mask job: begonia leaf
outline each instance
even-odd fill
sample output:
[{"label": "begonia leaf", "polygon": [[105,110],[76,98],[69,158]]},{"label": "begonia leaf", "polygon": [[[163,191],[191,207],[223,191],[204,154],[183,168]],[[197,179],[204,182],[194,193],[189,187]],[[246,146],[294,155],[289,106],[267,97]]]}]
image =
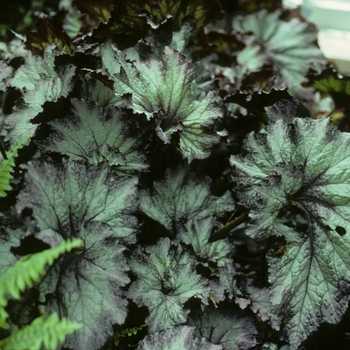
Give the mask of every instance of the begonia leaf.
[{"label": "begonia leaf", "polygon": [[45,308],[59,312],[59,315],[84,324],[83,330],[77,335],[67,337],[65,345],[74,348],[95,349],[101,347],[108,337],[113,334],[112,325],[116,323],[122,324],[126,317],[126,309],[127,301],[121,289],[130,281],[126,273],[129,269],[123,254],[125,247],[119,243],[125,241],[134,242],[137,222],[131,213],[137,208],[136,191],[137,179],[126,177],[116,178],[111,175],[107,165],[87,167],[79,162],[66,162],[62,165],[39,161],[28,163],[25,179],[26,186],[19,196],[17,207],[19,214],[26,208],[32,209],[34,218],[40,231],[35,235],[52,246],[58,245],[62,240],[70,238],[80,238],[84,241],[82,248],[60,258],[50,269],[39,285],[41,296],[52,295]]},{"label": "begonia leaf", "polygon": [[53,121],[50,124],[56,132],[51,135],[49,139],[45,141],[45,149],[61,153],[66,154],[73,160],[80,161],[86,161],[90,164],[100,164],[107,161],[109,165],[114,167],[118,175],[126,174],[130,174],[141,171],[147,167],[144,161],[144,157],[138,150],[138,142],[137,137],[131,135],[129,130],[130,124],[126,122],[122,111],[112,106],[109,106],[104,108],[96,103],[90,102],[83,100],[71,99],[73,116],[69,114],[66,118]]},{"label": "begonia leaf", "polygon": [[191,245],[196,255],[202,259],[207,259],[210,261],[215,262],[219,267],[223,266],[230,261],[229,256],[230,252],[230,248],[227,240],[221,240],[213,242],[208,242],[213,228],[212,218],[208,218],[200,221],[195,220],[193,221],[189,221],[185,229],[179,236],[179,240],[188,245]]},{"label": "begonia leaf", "polygon": [[[286,253],[279,258],[275,255],[270,257],[269,262],[271,302],[278,307],[285,332],[289,339],[291,349],[295,350],[323,322],[338,323],[345,312],[350,295],[347,291],[350,285],[349,260],[347,256],[350,246],[349,226],[350,220],[350,171],[348,166],[350,155],[350,134],[338,132],[328,119],[318,120],[296,118],[292,119],[280,119],[257,134],[250,133],[243,145],[248,152],[247,157],[231,156],[231,164],[234,169],[234,179],[237,183],[237,192],[240,204],[250,209],[250,220],[245,233],[266,245],[269,235],[283,236],[286,241]],[[279,216],[287,211],[295,212],[304,219],[305,224],[301,225],[294,219],[296,227],[288,227]]]},{"label": "begonia leaf", "polygon": [[[0,254],[1,258],[0,263],[0,277],[8,268],[16,263],[17,259],[15,255],[11,250],[12,247],[16,247],[20,245],[20,240],[25,236],[25,232],[21,229],[17,228],[18,229],[12,229],[9,227],[4,227],[3,223],[0,229]],[[5,215],[1,214],[2,221]]]},{"label": "begonia leaf", "polygon": [[221,350],[223,349],[221,345],[217,345],[211,344],[203,338],[200,339],[194,336],[195,331],[195,327],[183,326],[179,326],[171,328],[149,335],[139,343],[138,350],[179,350],[177,349],[186,350]]},{"label": "begonia leaf", "polygon": [[55,71],[53,47],[47,47],[43,58],[36,56],[29,52],[27,56],[27,62],[17,70],[11,82],[11,86],[21,90],[24,94],[22,99],[20,99],[12,114],[7,117],[5,123],[7,129],[9,129],[9,136],[12,140],[16,140],[26,138],[33,136],[39,125],[31,122],[39,113],[43,111],[43,106],[45,102],[56,101],[61,97],[67,97],[73,87],[73,78],[75,74],[76,67],[70,64],[65,66],[61,66]]},{"label": "begonia leaf", "polygon": [[196,19],[196,32],[200,31],[207,23],[216,20],[223,18],[223,11],[218,1],[214,0],[196,0],[189,2],[185,0],[158,0],[155,4],[148,2],[145,7],[151,14],[153,21],[160,23],[164,21],[170,15],[174,19],[175,25],[175,29],[179,29],[183,23],[183,21],[186,17],[191,16]]},{"label": "begonia leaf", "polygon": [[174,246],[168,238],[160,240],[158,244],[144,249],[138,249],[129,261],[130,268],[137,275],[138,279],[131,286],[128,292],[128,297],[133,299],[138,305],[144,305],[148,307],[150,313],[146,321],[151,332],[159,331],[180,324],[185,323],[189,311],[183,305],[189,298],[194,297],[199,298],[204,304],[208,304],[209,289],[202,277],[195,271],[195,262],[192,256],[188,253],[180,245]]},{"label": "begonia leaf", "polygon": [[[154,119],[156,134],[166,143],[170,143],[173,134],[179,133],[179,147],[184,157],[190,162],[194,159],[202,159],[209,156],[212,146],[220,140],[214,129],[215,120],[222,116],[222,111],[219,106],[220,100],[215,92],[211,91],[203,98],[199,98],[192,65],[181,54],[169,47],[165,47],[163,57],[159,59],[138,60],[130,64],[123,53],[115,49],[115,60],[121,65],[121,74],[110,73],[114,83],[114,87],[117,93],[128,98],[130,108],[136,113],[144,113],[148,120]],[[108,51],[104,52],[109,55]]]},{"label": "begonia leaf", "polygon": [[233,200],[228,191],[221,197],[213,196],[210,192],[210,184],[209,179],[201,182],[195,178],[195,174],[188,171],[187,167],[180,167],[173,171],[167,169],[164,181],[158,181],[153,184],[153,190],[150,194],[144,190],[140,192],[140,209],[151,218],[165,226],[171,232],[174,227],[183,228],[185,224],[191,220],[197,220],[206,219],[216,215],[220,216],[224,211],[232,211],[234,208]]},{"label": "begonia leaf", "polygon": [[255,337],[257,331],[251,318],[242,316],[240,313],[233,310],[226,310],[214,308],[211,304],[205,308],[205,311],[197,311],[190,314],[188,324],[197,327],[196,335],[205,338],[213,344],[222,345],[223,350],[232,350],[249,349],[253,347],[257,344]]},{"label": "begonia leaf", "polygon": [[62,317],[66,317],[72,321],[84,324],[83,329],[73,335],[67,336],[64,345],[75,349],[99,349],[113,332],[112,326],[116,323],[123,324],[127,313],[127,301],[121,289],[130,281],[126,273],[129,269],[123,253],[125,247],[117,243],[109,244],[106,239],[113,237],[113,230],[96,222],[80,227],[75,234],[84,241],[82,248],[62,256],[49,270],[39,285],[41,295],[51,295],[45,308],[48,313],[56,312]]},{"label": "begonia leaf", "polygon": [[237,54],[237,60],[239,64],[245,66],[248,71],[258,71],[265,63],[272,63],[278,70],[285,82],[293,84],[297,86],[304,80],[304,75],[309,68],[319,68],[326,62],[321,52],[316,43],[317,37],[317,33],[312,25],[294,18],[289,21],[280,20],[281,11],[278,10],[269,14],[265,9],[245,16],[235,16],[232,22],[233,33],[252,34],[245,42],[247,46]]},{"label": "begonia leaf", "polygon": [[137,208],[136,189],[137,178],[112,178],[107,165],[86,167],[83,163],[70,161],[65,163],[63,167],[47,162],[31,162],[27,165],[26,184],[20,195],[16,206],[19,213],[26,208],[33,209],[33,215],[41,231],[51,230],[64,237],[68,238],[76,235],[77,226],[91,222],[99,222],[107,225],[114,231],[114,237],[125,238],[131,235],[131,240],[137,224],[136,219],[130,214]]}]

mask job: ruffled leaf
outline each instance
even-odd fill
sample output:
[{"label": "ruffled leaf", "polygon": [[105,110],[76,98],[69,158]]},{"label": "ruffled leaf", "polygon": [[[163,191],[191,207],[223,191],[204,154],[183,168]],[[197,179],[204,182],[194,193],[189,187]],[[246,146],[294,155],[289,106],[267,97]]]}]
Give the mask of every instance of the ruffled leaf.
[{"label": "ruffled leaf", "polygon": [[24,96],[17,104],[12,114],[6,118],[6,127],[10,129],[9,136],[12,140],[17,140],[33,136],[39,124],[34,124],[30,121],[35,118],[39,113],[43,111],[43,106],[45,102],[51,101],[55,101],[61,97],[67,97],[73,86],[73,78],[75,74],[75,66],[71,65],[63,66],[59,68],[57,74],[54,68],[54,56],[52,52],[52,47],[48,47],[43,58],[34,55],[30,52],[28,52],[26,63],[17,70],[15,75],[11,82],[11,86],[18,88],[24,92]]},{"label": "ruffled leaf", "polygon": [[84,323],[84,330],[76,336],[68,336],[65,345],[74,348],[95,349],[101,347],[112,332],[112,325],[116,323],[121,324],[125,321],[127,300],[122,297],[120,288],[129,282],[126,272],[128,268],[123,256],[124,247],[117,244],[115,238],[124,238],[130,242],[135,240],[134,234],[137,223],[131,213],[137,206],[135,194],[137,179],[124,177],[116,179],[110,176],[107,164],[101,167],[91,166],[87,168],[81,163],[69,162],[60,167],[50,163],[32,162],[27,166],[26,185],[20,196],[17,206],[19,213],[25,208],[32,208],[34,217],[41,231],[35,235],[51,245],[57,245],[64,237],[80,237],[85,241],[82,249],[62,258],[53,266],[40,284],[41,295],[53,294],[46,308],[75,321]]},{"label": "ruffled leaf", "polygon": [[228,191],[221,197],[216,197],[210,194],[209,180],[201,182],[195,178],[195,174],[188,171],[187,166],[173,171],[169,169],[166,171],[165,180],[153,183],[153,190],[151,195],[145,191],[140,191],[140,207],[143,212],[150,217],[163,225],[171,232],[174,227],[181,227],[191,220],[199,220],[221,215],[224,211],[230,211],[234,209],[233,201]]},{"label": "ruffled leaf", "polygon": [[54,69],[54,57],[52,47],[46,49],[45,55],[43,58],[36,56],[30,52],[28,52],[26,58],[26,62],[16,70],[15,76],[12,78],[10,83],[12,87],[14,87],[22,91],[32,91],[40,80],[44,77],[52,78],[58,76]]},{"label": "ruffled leaf", "polygon": [[249,349],[257,345],[257,342],[254,335],[258,333],[252,321],[249,317],[245,317],[231,310],[216,309],[211,305],[206,307],[204,311],[192,312],[187,323],[191,326],[197,326],[196,336],[200,335],[213,344],[222,345],[222,350],[232,350]]},{"label": "ruffled leaf", "polygon": [[[251,310],[258,314],[262,321],[266,321],[270,324],[272,328],[278,331],[280,330],[281,322],[280,318],[278,317],[279,307],[274,305],[271,301],[269,291],[266,287],[261,289],[249,284],[246,288],[246,292],[249,293],[250,299],[250,306]],[[245,302],[241,299],[242,304]]]},{"label": "ruffled leaf", "polygon": [[195,331],[195,327],[181,326],[170,328],[169,329],[155,333],[148,336],[139,343],[137,350],[179,350],[177,349],[186,350],[221,350],[224,348],[220,345],[215,345],[211,344],[205,339],[194,336]]},{"label": "ruffled leaf", "polygon": [[136,219],[130,214],[137,208],[136,193],[137,178],[112,178],[107,165],[86,167],[82,164],[77,162],[69,162],[60,167],[51,163],[37,162],[31,162],[27,165],[26,184],[19,197],[17,207],[19,214],[25,208],[32,208],[34,217],[43,234],[45,230],[52,230],[64,237],[74,237],[76,234],[75,230],[79,228],[81,224],[92,222],[98,222],[106,224],[111,227],[116,237],[123,238],[135,233]]},{"label": "ruffled leaf", "polygon": [[158,246],[152,246],[143,250],[139,249],[133,256],[129,262],[131,270],[137,275],[138,280],[133,283],[128,293],[128,297],[133,299],[139,305],[145,305],[149,308],[150,314],[146,320],[151,332],[162,330],[185,322],[189,311],[185,309],[183,305],[189,298],[194,297],[200,298],[206,305],[210,290],[202,279],[195,271],[195,263],[192,257],[184,251],[181,245],[176,246],[171,244],[170,239],[166,238],[159,241]]},{"label": "ruffled leaf", "polygon": [[237,54],[237,60],[240,65],[245,66],[247,70],[254,71],[258,71],[264,64],[271,63],[277,68],[284,81],[298,86],[304,79],[304,75],[309,68],[319,68],[326,62],[320,50],[316,44],[317,34],[313,26],[296,18],[294,18],[288,22],[279,19],[281,12],[277,11],[268,14],[266,10],[261,11],[245,16],[235,16],[232,22],[232,26],[233,32],[242,34],[249,33],[253,33],[251,37],[247,36],[246,47]]},{"label": "ruffled leaf", "polygon": [[309,229],[313,231],[308,238],[300,239],[300,233],[288,227],[277,226],[280,231],[288,232],[288,242],[294,242],[288,245],[287,252],[279,259],[272,255],[268,258],[269,266],[270,297],[274,309],[283,312],[282,321],[286,322],[284,330],[288,334],[291,350],[298,349],[300,344],[308,337],[310,333],[316,331],[322,322],[337,323],[341,320],[346,310],[350,298],[349,293],[350,280],[348,254],[350,247],[349,239],[345,239],[338,234],[314,222]]},{"label": "ruffled leaf", "polygon": [[189,2],[185,0],[160,0],[154,3],[146,2],[145,7],[148,10],[152,17],[152,22],[161,23],[166,20],[169,15],[172,16],[175,23],[176,29],[179,29],[183,23],[184,19],[189,16],[195,18],[196,22],[196,33],[202,30],[205,25],[212,21],[222,19],[224,14],[218,1],[214,0],[196,0]]},{"label": "ruffled leaf", "polygon": [[95,103],[89,103],[85,100],[71,99],[73,116],[70,115],[65,118],[50,123],[57,132],[48,139],[45,143],[45,149],[61,153],[66,154],[73,160],[80,161],[86,161],[90,164],[100,164],[107,161],[109,165],[114,167],[118,175],[133,174],[131,173],[139,172],[148,166],[144,163],[144,158],[138,151],[138,142],[136,137],[131,136],[130,130],[130,125],[123,120],[123,112],[112,106],[104,108]]},{"label": "ruffled leaf", "polygon": [[137,113],[144,113],[148,119],[155,118],[156,134],[166,143],[170,143],[171,138],[174,133],[179,133],[180,138],[179,143],[180,149],[184,157],[190,162],[194,159],[202,159],[209,156],[212,146],[219,141],[219,137],[214,130],[214,121],[222,116],[222,112],[219,106],[220,100],[214,91],[209,92],[203,99],[199,99],[192,66],[186,61],[184,56],[169,47],[165,47],[163,57],[159,60],[153,58],[143,61],[138,60],[131,65],[120,51],[115,50],[117,59],[122,68],[120,74],[112,75],[116,92],[129,99],[130,107]]},{"label": "ruffled leaf", "polygon": [[[350,189],[349,153],[350,135],[336,130],[328,120],[295,119],[289,122],[281,119],[257,134],[250,134],[244,144],[249,153],[246,157],[232,156],[231,163],[235,171],[235,180],[239,186],[237,190],[241,204],[251,209],[249,215],[251,219],[246,231],[248,235],[264,242],[272,234],[283,236],[288,246],[282,258],[270,257],[270,263],[271,303],[278,305],[292,349],[297,349],[301,342],[323,322],[335,323],[340,321],[350,297],[347,291],[350,281],[348,253],[350,246],[349,229],[350,205],[349,197]],[[278,216],[282,213],[295,211],[304,218],[304,223],[297,224],[297,216],[293,220],[295,228],[286,226]]]},{"label": "ruffled leaf", "polygon": [[[99,223],[93,223],[81,227],[75,234],[84,240],[82,248],[62,257],[54,265],[49,271],[40,284],[40,292],[44,295],[52,295],[46,307],[47,312],[58,312],[60,317],[66,317],[75,322],[83,323],[84,327],[79,333],[67,337],[64,346],[75,349],[84,349],[91,350],[100,348],[113,333],[112,325],[124,323],[127,312],[127,301],[123,294],[121,287],[125,286],[129,281],[127,274],[128,266],[123,254],[125,248],[112,240],[113,232],[110,228],[104,226]],[[113,244],[108,243],[109,239]]]},{"label": "ruffled leaf", "polygon": [[213,270],[209,282],[211,290],[211,300],[214,306],[218,303],[222,301],[236,297],[242,294],[242,293],[237,286],[236,275],[236,271],[234,267],[234,262],[230,259],[224,266],[220,266]]},{"label": "ruffled leaf", "polygon": [[191,245],[196,255],[201,258],[214,262],[219,266],[223,266],[229,262],[230,262],[229,256],[230,252],[230,248],[229,243],[225,240],[221,240],[213,242],[209,242],[209,239],[212,232],[213,227],[212,218],[208,218],[200,221],[189,221],[187,225],[185,230],[180,234],[178,239],[187,245]]}]

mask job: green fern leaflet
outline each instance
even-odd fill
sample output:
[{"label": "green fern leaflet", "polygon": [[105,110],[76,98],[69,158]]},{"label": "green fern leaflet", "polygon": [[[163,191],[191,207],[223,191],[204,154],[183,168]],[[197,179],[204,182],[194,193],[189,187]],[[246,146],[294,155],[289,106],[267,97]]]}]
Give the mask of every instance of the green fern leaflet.
[{"label": "green fern leaflet", "polygon": [[23,147],[27,140],[24,142],[21,141],[17,143],[17,145],[12,148],[12,151],[7,151],[5,152],[7,157],[7,159],[3,159],[1,163],[0,164],[0,197],[4,197],[7,195],[5,191],[8,191],[12,190],[10,183],[13,178],[13,175],[11,174],[14,170],[15,164],[14,159],[19,156],[18,155],[18,150],[22,148],[24,148]]},{"label": "green fern leaflet", "polygon": [[9,294],[16,299],[20,299],[20,293],[27,287],[32,287],[34,282],[38,282],[41,276],[45,274],[45,267],[47,264],[52,265],[53,261],[62,254],[75,248],[79,248],[83,242],[80,238],[73,241],[64,241],[59,246],[34,254],[25,256],[18,260],[16,264],[7,269],[4,275],[0,276],[0,327],[5,328],[10,328],[6,320],[8,318],[8,314],[5,309],[8,302],[6,295]]},{"label": "green fern leaflet", "polygon": [[62,343],[65,339],[66,335],[71,333],[83,327],[82,324],[71,322],[64,318],[60,321],[56,312],[49,316],[45,321],[43,316],[35,319],[31,324],[32,325],[20,329],[16,326],[10,337],[0,341],[0,349],[7,350],[13,349],[22,350],[28,349],[35,350],[40,350],[43,342],[45,349],[56,349],[59,343]]}]

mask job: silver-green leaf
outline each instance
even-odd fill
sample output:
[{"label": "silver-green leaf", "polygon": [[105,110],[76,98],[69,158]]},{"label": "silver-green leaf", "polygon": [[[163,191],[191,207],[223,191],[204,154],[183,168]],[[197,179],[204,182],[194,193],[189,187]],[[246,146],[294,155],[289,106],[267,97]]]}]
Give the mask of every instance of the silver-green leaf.
[{"label": "silver-green leaf", "polygon": [[152,194],[144,190],[140,191],[140,209],[151,218],[163,225],[170,231],[175,227],[183,229],[185,224],[191,220],[200,220],[209,218],[218,217],[224,212],[231,211],[234,209],[234,203],[230,193],[226,192],[222,197],[213,196],[210,192],[210,179],[199,180],[194,173],[189,171],[188,167],[184,166],[173,170],[167,169],[164,180],[155,182],[153,186]]},{"label": "silver-green leaf", "polygon": [[[169,143],[173,134],[179,132],[180,136],[179,147],[184,157],[190,162],[194,159],[202,159],[209,156],[213,145],[219,141],[219,137],[214,128],[215,120],[222,117],[222,111],[219,105],[221,101],[219,97],[214,91],[210,92],[203,98],[199,98],[193,68],[190,62],[186,61],[184,56],[170,47],[165,47],[163,57],[157,59],[137,60],[131,63],[127,59],[123,53],[115,49],[116,64],[120,63],[121,69],[120,74],[115,74],[115,70],[111,68],[110,73],[117,94],[124,96],[129,100],[129,105],[135,113],[144,113],[148,120],[155,118],[155,130],[157,134],[165,143]],[[111,55],[110,50],[105,50],[105,55]],[[103,56],[104,61],[111,61]]]},{"label": "silver-green leaf", "polygon": [[291,350],[295,350],[322,322],[335,323],[339,322],[346,309],[350,296],[350,263],[348,257],[350,246],[350,135],[337,130],[328,119],[316,120],[295,118],[291,121],[280,119],[257,134],[250,133],[244,143],[244,147],[248,152],[246,157],[232,156],[230,160],[234,170],[234,179],[237,184],[237,193],[241,204],[250,209],[250,220],[246,230],[247,234],[265,244],[270,235],[283,236],[286,246],[280,251],[281,257],[274,250],[269,259],[270,287],[271,302],[279,307]]},{"label": "silver-green leaf", "polygon": [[203,278],[195,272],[195,261],[192,256],[188,253],[180,245],[174,246],[167,237],[160,240],[158,244],[142,250],[137,250],[130,260],[129,263],[131,270],[137,275],[138,279],[132,285],[128,293],[128,297],[133,299],[139,305],[146,305],[149,309],[150,313],[146,321],[151,332],[159,331],[176,325],[185,323],[189,310],[185,308],[183,304],[191,297],[196,297],[201,299],[202,303],[207,304],[210,290]]},{"label": "silver-green leaf", "polygon": [[62,119],[54,121],[50,123],[55,131],[45,143],[45,149],[65,154],[75,161],[86,161],[90,164],[100,164],[106,161],[115,169],[115,173],[119,175],[124,175],[136,173],[141,171],[147,167],[144,157],[138,150],[139,146],[138,138],[130,134],[130,125],[126,122],[122,111],[113,106],[109,106],[103,107],[96,103],[83,100],[71,99],[73,116],[69,115]]}]

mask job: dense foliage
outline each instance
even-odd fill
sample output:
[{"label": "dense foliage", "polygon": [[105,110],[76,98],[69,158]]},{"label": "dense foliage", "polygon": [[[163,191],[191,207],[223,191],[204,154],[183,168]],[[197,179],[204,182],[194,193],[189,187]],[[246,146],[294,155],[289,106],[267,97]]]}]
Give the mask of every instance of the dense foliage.
[{"label": "dense foliage", "polygon": [[42,17],[36,30],[13,33],[14,39],[0,45],[1,146],[0,183],[0,345],[6,349],[14,345],[72,349],[230,350],[235,349],[344,349],[350,345],[348,304],[350,297],[350,133],[349,113],[350,77],[343,77],[324,58],[317,45],[317,29],[302,18],[297,10],[284,9],[279,0],[202,0],[180,1],[60,0],[57,6],[33,1],[30,15]]}]

